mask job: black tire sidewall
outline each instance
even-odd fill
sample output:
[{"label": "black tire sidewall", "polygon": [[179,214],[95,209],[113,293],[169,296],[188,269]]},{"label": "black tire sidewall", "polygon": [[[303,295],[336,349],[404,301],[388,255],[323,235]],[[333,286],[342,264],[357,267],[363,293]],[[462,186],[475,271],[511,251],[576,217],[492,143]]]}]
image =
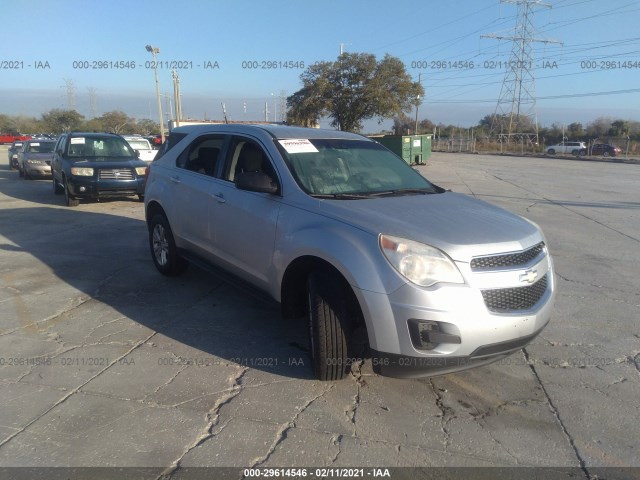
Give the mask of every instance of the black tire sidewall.
[{"label": "black tire sidewall", "polygon": [[325,272],[320,271],[311,273],[307,280],[307,294],[309,303],[308,324],[313,370],[316,377],[323,381],[330,381],[342,379],[350,370],[348,359],[350,323],[348,312],[346,294],[339,288],[344,284],[336,276]]}]

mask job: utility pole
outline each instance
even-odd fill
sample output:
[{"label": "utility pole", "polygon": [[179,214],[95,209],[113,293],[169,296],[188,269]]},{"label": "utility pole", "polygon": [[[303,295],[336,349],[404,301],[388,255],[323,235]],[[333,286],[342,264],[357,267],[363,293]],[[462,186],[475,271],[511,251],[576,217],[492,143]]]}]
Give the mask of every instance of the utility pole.
[{"label": "utility pole", "polygon": [[553,6],[538,0],[499,0],[503,3],[517,4],[517,20],[512,35],[488,34],[480,37],[501,40],[509,40],[513,43],[508,63],[506,63],[506,71],[491,127],[492,132],[497,129],[496,121],[509,117],[507,143],[512,135],[520,129],[521,116],[529,118],[535,125],[535,142],[538,143],[538,133],[535,86],[535,63],[532,51],[532,43],[550,43],[563,44],[558,41],[538,38],[534,37],[535,30],[533,20],[535,7],[551,8]]},{"label": "utility pole", "polygon": [[[415,122],[415,126],[414,135],[418,135],[418,111],[420,103],[421,98],[419,94],[416,99],[416,109]],[[419,73],[418,83],[421,84],[421,73]]]},{"label": "utility pole", "polygon": [[286,122],[286,106],[287,98],[286,91],[281,89],[280,94],[280,102],[281,122]]},{"label": "utility pole", "polygon": [[173,69],[172,72],[173,83],[174,93],[175,115],[175,125],[176,127],[180,125],[180,121],[182,117],[181,102],[180,86],[180,82],[178,74],[176,69]]},{"label": "utility pole", "polygon": [[146,50],[152,54],[155,74],[156,94],[157,100],[158,112],[160,125],[161,142],[164,143],[165,141],[165,136],[164,121],[162,113],[161,101],[160,94],[160,89],[158,76],[157,63],[157,55],[159,52],[159,48],[150,45],[146,45]]}]

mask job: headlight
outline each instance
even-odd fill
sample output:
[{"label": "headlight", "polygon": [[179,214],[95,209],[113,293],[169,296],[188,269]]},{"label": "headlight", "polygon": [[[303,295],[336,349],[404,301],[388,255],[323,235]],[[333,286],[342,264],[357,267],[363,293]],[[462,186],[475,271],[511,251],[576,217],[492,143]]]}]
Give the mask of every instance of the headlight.
[{"label": "headlight", "polygon": [[135,168],[137,176],[144,176],[146,171],[146,167],[147,169],[146,165],[145,167],[137,167]]},{"label": "headlight", "polygon": [[94,172],[94,168],[88,168],[72,167],[71,170],[71,174],[77,176],[93,176]]},{"label": "headlight", "polygon": [[397,271],[411,282],[421,286],[427,287],[439,282],[458,283],[465,283],[462,275],[451,259],[443,252],[433,247],[414,241],[380,234],[379,240],[381,249],[386,258]]}]

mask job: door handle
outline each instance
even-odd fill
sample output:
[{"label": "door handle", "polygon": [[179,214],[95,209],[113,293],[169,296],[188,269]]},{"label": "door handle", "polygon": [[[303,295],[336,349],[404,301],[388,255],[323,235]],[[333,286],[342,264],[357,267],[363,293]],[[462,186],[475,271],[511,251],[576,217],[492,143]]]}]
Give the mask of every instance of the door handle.
[{"label": "door handle", "polygon": [[172,182],[177,184],[181,183],[179,176],[173,176],[169,178]]},{"label": "door handle", "polygon": [[226,201],[222,192],[218,192],[220,193],[215,193],[211,195],[214,197],[215,197],[219,204],[220,203],[225,203]]}]

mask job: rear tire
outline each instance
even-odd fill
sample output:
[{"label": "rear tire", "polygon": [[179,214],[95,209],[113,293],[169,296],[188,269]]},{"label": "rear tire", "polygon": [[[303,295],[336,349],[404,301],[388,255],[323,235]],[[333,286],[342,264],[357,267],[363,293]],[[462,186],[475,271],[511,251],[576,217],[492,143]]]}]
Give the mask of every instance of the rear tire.
[{"label": "rear tire", "polygon": [[554,149],[550,149],[546,152],[551,155],[555,155],[555,151]]},{"label": "rear tire", "polygon": [[179,256],[170,225],[164,214],[155,214],[149,223],[149,242],[152,258],[156,267],[163,275],[172,276],[176,276],[184,272],[188,266],[188,262],[183,258]]},{"label": "rear tire", "polygon": [[348,362],[348,353],[350,322],[347,305],[348,297],[342,288],[343,282],[334,275],[319,271],[311,273],[307,281],[308,312],[309,332],[313,370],[316,377],[322,381],[330,381],[342,379],[350,369]]}]

